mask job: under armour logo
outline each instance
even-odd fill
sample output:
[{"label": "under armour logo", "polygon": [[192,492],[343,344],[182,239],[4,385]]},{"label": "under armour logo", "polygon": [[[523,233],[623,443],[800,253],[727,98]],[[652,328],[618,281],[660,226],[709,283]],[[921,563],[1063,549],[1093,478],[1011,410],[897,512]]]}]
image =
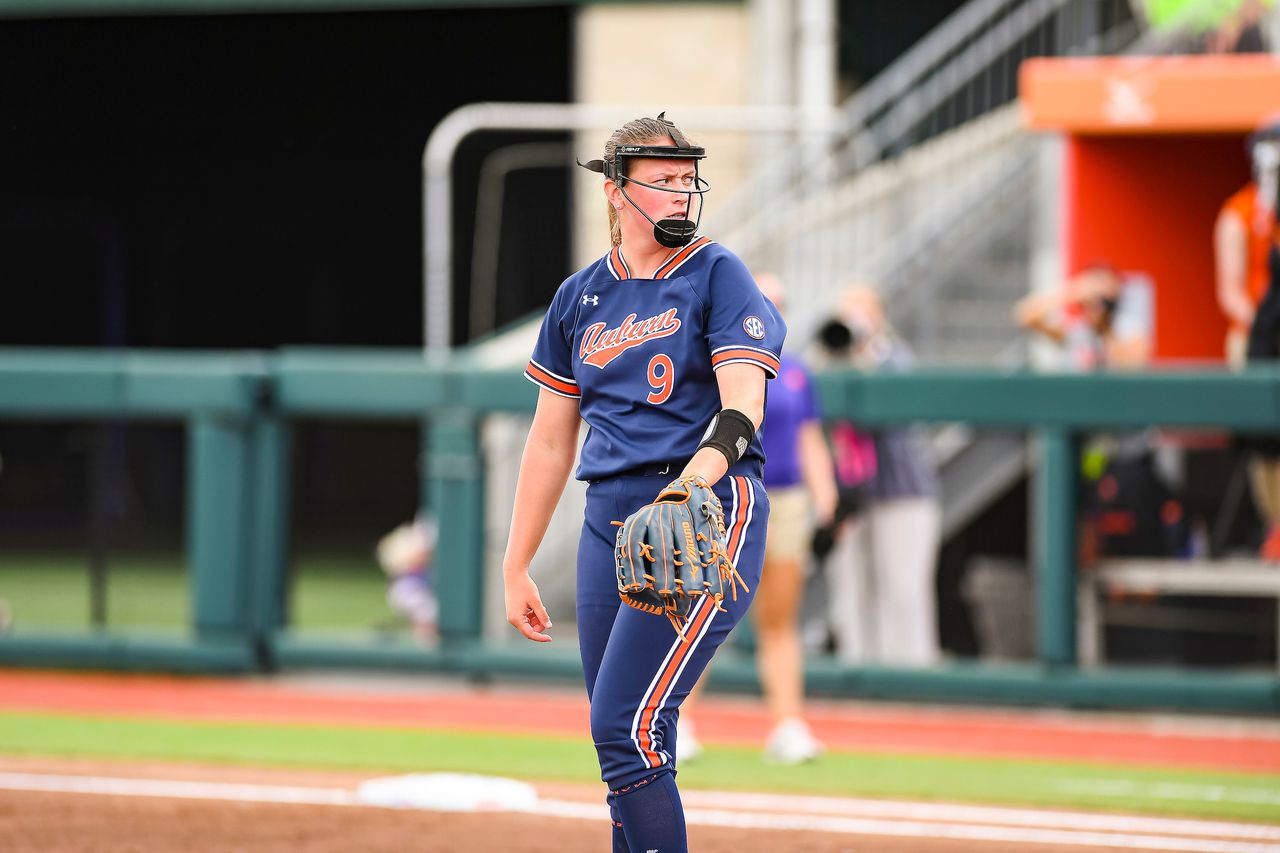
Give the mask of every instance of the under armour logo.
[{"label": "under armour logo", "polygon": [[582,298],[582,304],[594,306],[598,305],[599,301],[599,296],[597,295],[584,294]]}]

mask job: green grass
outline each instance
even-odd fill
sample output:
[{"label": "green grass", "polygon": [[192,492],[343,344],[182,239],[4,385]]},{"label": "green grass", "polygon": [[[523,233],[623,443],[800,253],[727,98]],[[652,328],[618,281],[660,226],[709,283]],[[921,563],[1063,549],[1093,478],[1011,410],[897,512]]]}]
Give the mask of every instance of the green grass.
[{"label": "green grass", "polygon": [[317,628],[362,629],[384,626],[393,623],[393,616],[386,603],[386,577],[370,554],[329,554],[307,553],[298,556],[295,565],[295,579],[292,601],[292,626],[301,630]]},{"label": "green grass", "polygon": [[[0,555],[0,596],[8,601],[15,619],[15,628],[33,627],[63,629],[84,629],[90,626],[90,595],[88,557],[83,554],[33,552]],[[146,628],[166,628],[186,625],[190,615],[185,572],[179,556],[162,554],[122,554],[111,556],[107,586],[107,612],[110,625]]]},{"label": "green grass", "polygon": [[[385,578],[369,554],[310,553],[297,556],[292,601],[292,626],[299,629],[373,630],[387,627],[393,620],[385,602]],[[87,555],[68,552],[0,553],[0,598],[7,600],[15,619],[15,630],[37,629],[82,630],[90,627],[90,599]],[[107,587],[107,624],[116,629],[184,628],[189,622],[191,603],[185,561],[180,553],[122,553],[110,554]]]},{"label": "green grass", "polygon": [[[681,771],[681,785],[693,788],[959,801],[1080,808],[1273,822],[1280,822],[1280,776],[1105,766],[1077,763],[833,753],[806,767],[780,767],[764,764],[758,749],[713,747],[696,763]],[[197,761],[248,765],[368,770],[373,772],[448,771],[498,774],[529,779],[599,783],[595,754],[586,739],[383,728],[143,721],[117,718],[0,713],[0,754]],[[1116,785],[1130,793],[1116,796]]]}]

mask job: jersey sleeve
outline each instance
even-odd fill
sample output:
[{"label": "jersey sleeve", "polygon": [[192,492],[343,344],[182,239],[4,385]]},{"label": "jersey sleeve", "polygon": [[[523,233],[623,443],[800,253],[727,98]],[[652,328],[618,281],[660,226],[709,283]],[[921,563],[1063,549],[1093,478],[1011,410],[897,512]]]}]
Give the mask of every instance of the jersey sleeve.
[{"label": "jersey sleeve", "polygon": [[530,360],[525,371],[525,376],[537,385],[563,397],[581,399],[581,390],[573,375],[572,347],[573,337],[573,290],[567,281],[557,292],[545,316]]},{"label": "jersey sleeve", "polygon": [[731,255],[717,260],[711,271],[708,287],[706,335],[714,370],[733,363],[754,363],[764,370],[767,378],[776,378],[780,365],[780,357],[787,328],[773,304],[762,294],[745,266],[739,259]]}]

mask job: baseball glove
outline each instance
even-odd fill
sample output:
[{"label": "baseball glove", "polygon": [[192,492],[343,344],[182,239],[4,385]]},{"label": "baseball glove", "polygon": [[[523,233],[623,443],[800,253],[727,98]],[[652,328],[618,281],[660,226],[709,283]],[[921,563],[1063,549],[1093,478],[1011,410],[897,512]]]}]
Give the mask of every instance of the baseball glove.
[{"label": "baseball glove", "polygon": [[708,484],[700,477],[686,477],[669,483],[653,501],[619,524],[615,552],[618,587],[621,598],[627,605],[646,612],[666,616],[683,640],[689,615],[699,596],[711,596],[717,608],[723,611],[723,598],[730,593],[736,601],[738,585],[749,591],[728,557],[722,504]]}]

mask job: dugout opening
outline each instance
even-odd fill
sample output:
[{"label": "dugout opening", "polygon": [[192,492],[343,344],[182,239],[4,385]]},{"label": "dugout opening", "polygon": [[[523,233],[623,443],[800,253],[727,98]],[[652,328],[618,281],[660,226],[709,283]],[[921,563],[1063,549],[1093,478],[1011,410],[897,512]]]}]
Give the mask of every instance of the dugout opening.
[{"label": "dugout opening", "polygon": [[1125,57],[1029,59],[1020,69],[1021,104],[1027,125],[1034,130],[1059,132],[1065,137],[1060,214],[1060,241],[1064,278],[1093,262],[1105,259],[1119,269],[1148,272],[1155,285],[1154,357],[1157,362],[1222,361],[1226,322],[1216,303],[1212,231],[1220,206],[1251,177],[1244,141],[1248,134],[1280,110],[1280,57],[1257,55],[1224,56]]}]

